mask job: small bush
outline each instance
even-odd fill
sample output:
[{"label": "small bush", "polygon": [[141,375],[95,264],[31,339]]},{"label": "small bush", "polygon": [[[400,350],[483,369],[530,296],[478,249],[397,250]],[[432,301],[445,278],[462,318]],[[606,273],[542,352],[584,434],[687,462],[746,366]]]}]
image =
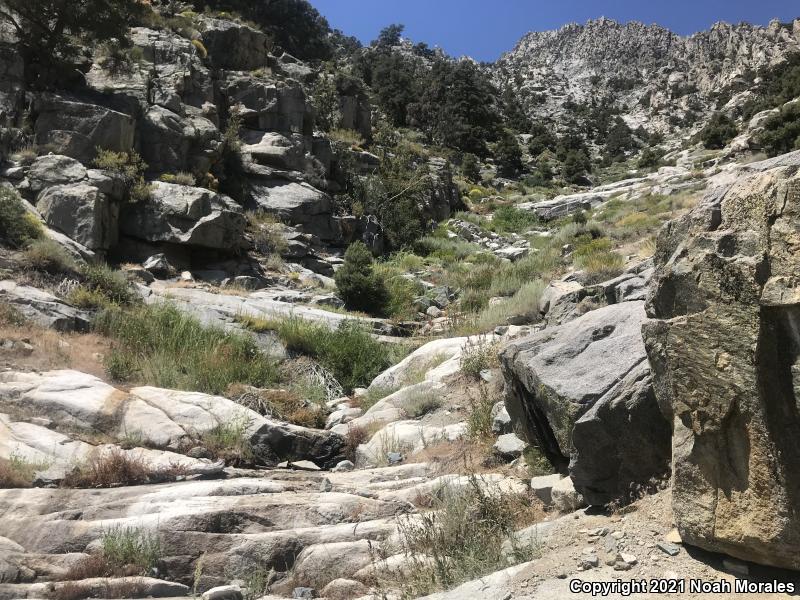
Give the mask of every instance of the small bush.
[{"label": "small bush", "polygon": [[770,157],[772,157],[800,149],[800,101],[782,107],[779,113],[768,118],[764,125],[764,130],[760,135],[758,140]]},{"label": "small bush", "polygon": [[226,463],[235,466],[240,466],[252,464],[254,457],[250,439],[247,432],[252,422],[245,415],[226,423],[221,424],[202,435],[200,443],[212,453],[218,459],[224,459]]},{"label": "small bush", "polygon": [[586,234],[576,238],[576,245],[573,256],[574,265],[578,268],[585,270],[588,274],[600,277],[613,277],[621,273],[624,262],[623,257],[613,251],[611,241],[607,238],[597,238],[593,239]]},{"label": "small bush", "polygon": [[464,177],[468,181],[475,183],[480,181],[481,177],[479,160],[474,154],[466,153],[463,158],[461,166],[462,173]]},{"label": "small bush", "polygon": [[234,390],[229,390],[228,396],[234,398],[236,402],[264,416],[275,418],[294,424],[306,427],[320,429],[324,428],[326,421],[326,414],[321,410],[326,398],[325,391],[318,388],[313,390],[311,385],[302,385],[294,384],[291,389],[276,389],[264,390],[248,389],[242,393],[238,393]]},{"label": "small bush", "polygon": [[290,352],[308,356],[316,359],[331,372],[347,393],[357,387],[366,386],[379,374],[395,362],[394,349],[376,339],[356,321],[343,321],[334,331],[325,325],[313,323],[299,318],[292,318],[281,320],[259,320],[246,317],[239,317],[240,322],[254,331],[274,330]]},{"label": "small bush", "polygon": [[279,256],[287,249],[287,244],[286,240],[282,234],[282,227],[279,221],[273,216],[264,212],[248,212],[246,216],[248,221],[248,229],[253,237],[254,244],[257,251],[265,255],[275,255]]},{"label": "small bush", "polygon": [[0,187],[0,241],[12,248],[21,248],[32,241],[40,239],[43,234],[43,228],[39,221],[25,209],[17,192],[4,187]]},{"label": "small bush", "polygon": [[101,294],[112,303],[120,305],[134,304],[138,298],[124,273],[117,271],[102,263],[88,264],[81,269],[81,274],[88,289]]},{"label": "small bush", "polygon": [[493,419],[492,414],[493,408],[496,402],[489,394],[486,385],[482,383],[478,386],[477,394],[477,398],[472,391],[469,397],[469,414],[467,418],[467,433],[469,437],[476,440],[483,439],[493,439],[494,435],[492,429]]},{"label": "small bush", "polygon": [[147,165],[136,152],[127,153],[123,152],[115,152],[98,148],[94,166],[99,169],[107,170],[121,177],[125,185],[128,201],[136,203],[147,200],[150,196],[151,186],[144,180],[144,174],[147,169]]},{"label": "small bush", "polygon": [[479,379],[481,372],[498,365],[498,358],[497,356],[498,348],[497,344],[490,343],[485,340],[474,342],[469,339],[462,349],[461,353],[460,362],[461,371],[472,378]]},{"label": "small bush", "polygon": [[135,379],[147,384],[165,388],[221,394],[236,382],[264,388],[277,379],[277,369],[273,360],[261,353],[253,339],[247,335],[227,332],[220,328],[204,326],[196,319],[167,304],[152,306],[139,306],[125,310],[114,308],[103,311],[96,320],[96,327],[99,332],[116,340],[117,345],[106,358],[106,368],[111,376],[127,375],[122,380]]},{"label": "small bush", "polygon": [[700,138],[706,149],[720,149],[725,147],[729,141],[733,139],[738,133],[735,123],[728,117],[721,113],[715,113],[707,125],[700,133]]},{"label": "small bush", "polygon": [[109,451],[97,454],[84,463],[76,466],[62,481],[62,486],[68,488],[103,488],[119,486],[130,486],[174,480],[176,476],[183,474],[185,470],[177,466],[172,468],[155,470],[148,465],[145,460],[118,449],[113,449]]},{"label": "small bush", "polygon": [[33,463],[22,458],[13,453],[8,459],[0,458],[0,489],[27,488],[32,487],[35,474],[37,471],[47,468],[46,464]]},{"label": "small bush", "polygon": [[432,393],[421,393],[409,400],[405,411],[408,416],[413,419],[417,419],[422,417],[437,410],[441,407],[442,403],[441,399],[436,395]]},{"label": "small bush", "polygon": [[352,147],[360,147],[364,145],[365,141],[363,137],[356,131],[348,129],[334,129],[328,132],[328,136],[333,142],[337,142],[348,145]]},{"label": "small bush", "polygon": [[355,399],[359,407],[365,412],[371,408],[380,401],[385,398],[401,389],[401,386],[393,387],[378,387],[369,387],[365,394]]},{"label": "small bush", "polygon": [[466,486],[444,486],[434,496],[432,511],[413,517],[401,518],[399,522],[399,551],[411,560],[412,568],[394,572],[390,570],[388,578],[400,585],[404,597],[420,597],[439,590],[450,589],[463,582],[472,580],[539,556],[541,550],[537,545],[520,542],[515,535],[515,529],[529,522],[531,507],[528,499],[522,495],[504,494],[473,475]]},{"label": "small bush", "polygon": [[389,293],[384,282],[374,271],[374,260],[370,251],[362,242],[358,241],[350,245],[345,254],[344,263],[335,275],[335,281],[340,296],[350,310],[361,311],[381,316],[385,314],[389,300]]},{"label": "small bush", "polygon": [[529,229],[540,222],[535,213],[520,209],[514,206],[502,206],[496,210],[492,219],[492,224],[495,230],[499,232],[514,232],[518,233]]},{"label": "small bush", "polygon": [[107,308],[109,304],[107,297],[97,290],[90,289],[82,285],[79,285],[71,290],[67,296],[67,301],[75,307],[87,310],[93,310],[103,308]]},{"label": "small bush", "polygon": [[76,271],[77,266],[74,260],[62,246],[53,240],[47,239],[41,239],[32,242],[24,251],[21,260],[21,264],[27,268],[32,270],[54,274],[70,273]]},{"label": "small bush", "polygon": [[27,322],[23,314],[14,306],[4,301],[0,301],[0,325],[8,325],[17,327],[24,326]]},{"label": "small bush", "polygon": [[196,186],[196,177],[190,173],[184,172],[179,172],[175,174],[170,173],[168,174],[162,174],[158,180],[168,183],[192,187]]},{"label": "small bush", "polygon": [[159,538],[143,529],[131,528],[121,528],[117,527],[104,532],[101,540],[102,556],[112,567],[121,568],[128,568],[133,567],[142,575],[148,575],[161,559],[161,546]]}]

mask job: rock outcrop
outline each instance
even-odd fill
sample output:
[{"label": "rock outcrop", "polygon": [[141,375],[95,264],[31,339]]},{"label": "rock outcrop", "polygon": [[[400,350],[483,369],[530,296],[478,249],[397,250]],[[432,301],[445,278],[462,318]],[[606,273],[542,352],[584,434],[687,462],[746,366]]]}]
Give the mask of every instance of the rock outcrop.
[{"label": "rock outcrop", "polygon": [[[622,24],[605,17],[582,24],[571,23],[557,30],[529,33],[493,66],[492,73],[501,87],[509,87],[517,91],[528,114],[562,123],[573,117],[574,104],[590,103],[593,98],[614,96],[619,102],[622,118],[633,128],[643,125],[649,130],[668,132],[709,118],[718,107],[716,94],[730,85],[742,80],[744,74],[781,61],[800,48],[800,20],[790,23],[772,22],[766,27],[747,24],[717,23],[708,30],[686,37],[680,36],[660,26],[633,22]],[[725,108],[738,105],[749,96],[747,92],[732,99]]]},{"label": "rock outcrop", "polygon": [[628,302],[599,309],[561,326],[549,328],[511,343],[502,351],[501,358],[507,389],[506,406],[519,432],[532,444],[537,444],[555,466],[562,469],[568,467],[576,488],[590,504],[603,504],[629,495],[634,488],[665,472],[669,459],[669,425],[660,412],[652,389],[650,371],[641,335],[641,327],[645,319],[644,302]]},{"label": "rock outcrop", "polygon": [[658,240],[656,285],[646,308],[653,319],[644,330],[659,403],[673,421],[673,507],[677,525],[684,542],[758,563],[800,569],[800,483],[796,475],[800,466],[800,419],[797,401],[800,390],[800,361],[798,256],[800,221],[800,152],[746,166],[738,181],[710,192],[693,212],[665,229]]},{"label": "rock outcrop", "polygon": [[121,232],[132,237],[150,242],[160,242],[189,245],[222,250],[236,250],[244,245],[245,218],[242,209],[228,197],[205,189],[159,182],[155,182],[148,200],[138,203],[126,205],[121,217]]},{"label": "rock outcrop", "polygon": [[[75,432],[102,434],[112,441],[131,439],[148,448],[178,450],[185,441],[195,439],[224,424],[242,428],[242,434],[251,445],[258,461],[272,466],[283,460],[310,460],[322,467],[331,468],[345,458],[343,438],[332,432],[313,430],[269,419],[228,399],[204,394],[146,387],[135,388],[126,393],[92,376],[74,371],[54,371],[40,374],[0,373],[0,409],[10,414],[8,431],[0,434],[0,457],[5,458],[16,455],[38,462],[49,461],[64,468],[99,450],[73,436]],[[48,415],[50,429],[22,423],[23,434],[14,433],[20,428],[11,426],[14,415],[25,416],[26,411]],[[31,427],[39,427],[36,432],[29,431]]]}]

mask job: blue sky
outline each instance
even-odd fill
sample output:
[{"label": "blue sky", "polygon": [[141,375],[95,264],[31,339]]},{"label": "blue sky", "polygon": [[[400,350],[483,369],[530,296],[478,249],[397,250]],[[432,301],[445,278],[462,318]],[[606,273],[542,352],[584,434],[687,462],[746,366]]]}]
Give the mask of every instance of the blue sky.
[{"label": "blue sky", "polygon": [[646,23],[657,23],[681,34],[690,34],[707,28],[716,21],[748,22],[766,25],[772,17],[787,21],[800,16],[800,2],[795,0],[476,0],[309,0],[327,18],[332,26],[358,38],[366,43],[375,38],[382,27],[391,23],[406,24],[406,34],[414,40],[440,46],[453,56],[468,54],[479,60],[491,61],[512,48],[518,39],[528,31],[553,29],[570,22],[583,22],[589,19],[604,16],[621,21],[637,20]]}]

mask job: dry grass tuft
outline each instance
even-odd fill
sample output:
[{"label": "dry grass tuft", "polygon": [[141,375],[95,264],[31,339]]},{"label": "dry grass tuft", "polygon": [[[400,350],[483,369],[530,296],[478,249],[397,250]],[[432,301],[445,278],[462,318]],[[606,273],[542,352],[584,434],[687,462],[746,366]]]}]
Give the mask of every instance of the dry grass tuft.
[{"label": "dry grass tuft", "polygon": [[167,468],[155,469],[149,465],[145,460],[130,453],[115,448],[105,452],[99,453],[91,458],[85,463],[77,466],[66,476],[62,483],[62,487],[71,488],[100,488],[141,485],[174,480],[178,477],[186,474],[186,468],[179,465],[174,465]]}]

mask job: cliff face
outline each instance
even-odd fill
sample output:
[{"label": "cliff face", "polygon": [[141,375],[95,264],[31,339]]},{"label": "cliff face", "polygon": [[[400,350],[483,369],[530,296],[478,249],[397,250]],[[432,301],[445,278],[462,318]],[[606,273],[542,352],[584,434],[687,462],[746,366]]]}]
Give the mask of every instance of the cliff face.
[{"label": "cliff face", "polygon": [[555,31],[529,33],[495,64],[497,83],[502,87],[511,86],[519,92],[525,109],[531,116],[544,117],[560,122],[569,117],[569,101],[583,103],[612,95],[629,125],[634,127],[646,123],[647,128],[666,132],[678,128],[689,112],[696,114],[697,123],[718,107],[714,95],[737,81],[753,83],[756,70],[782,61],[788,54],[800,50],[800,18],[789,25],[773,21],[768,27],[738,24],[717,23],[709,30],[687,37],[679,36],[662,27],[634,22],[623,24],[602,17],[582,25],[570,24]]}]

